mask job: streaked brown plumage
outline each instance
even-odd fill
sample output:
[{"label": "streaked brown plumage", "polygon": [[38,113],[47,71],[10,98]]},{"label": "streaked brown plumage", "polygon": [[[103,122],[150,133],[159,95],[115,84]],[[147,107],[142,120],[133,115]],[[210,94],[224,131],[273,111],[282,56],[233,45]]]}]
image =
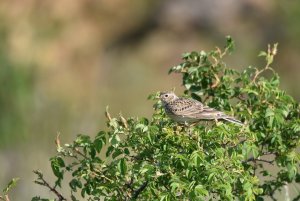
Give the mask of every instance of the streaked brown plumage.
[{"label": "streaked brown plumage", "polygon": [[160,98],[163,104],[166,114],[175,121],[181,123],[193,123],[202,120],[217,120],[221,119],[224,120],[241,125],[243,125],[243,123],[233,117],[229,116],[222,112],[209,107],[204,105],[200,102],[196,100],[192,99],[184,98],[177,97],[174,92],[163,92],[160,94]]}]

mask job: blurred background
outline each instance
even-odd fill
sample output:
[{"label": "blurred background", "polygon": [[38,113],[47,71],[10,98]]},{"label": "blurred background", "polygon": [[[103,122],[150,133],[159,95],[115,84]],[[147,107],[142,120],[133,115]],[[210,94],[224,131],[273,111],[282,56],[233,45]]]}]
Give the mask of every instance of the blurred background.
[{"label": "blurred background", "polygon": [[[236,43],[236,52],[226,60],[229,66],[238,69],[242,69],[248,66],[263,66],[264,60],[257,57],[260,50],[265,50],[268,43],[279,42],[279,51],[273,66],[281,76],[281,87],[299,101],[300,95],[297,84],[300,77],[299,55],[300,51],[300,1],[246,0],[242,1],[194,0],[129,0],[96,1],[92,0],[80,1],[67,0],[54,2],[49,0],[40,1],[36,0],[11,1],[0,1],[0,189],[4,188],[8,181],[13,177],[20,177],[17,187],[11,192],[11,200],[29,200],[36,195],[50,195],[48,190],[31,182],[36,178],[31,170],[41,169],[49,181],[55,181],[50,168],[49,158],[57,152],[54,142],[57,132],[61,132],[61,142],[66,143],[72,141],[77,134],[81,133],[93,136],[101,129],[105,129],[104,109],[109,104],[111,114],[117,116],[121,111],[124,117],[151,117],[153,101],[146,100],[148,95],[157,91],[175,88],[178,94],[182,92],[181,77],[167,74],[169,68],[180,63],[181,54],[193,50],[210,50],[217,46],[224,47],[226,35],[231,35]],[[61,191],[69,193],[66,187]]]}]

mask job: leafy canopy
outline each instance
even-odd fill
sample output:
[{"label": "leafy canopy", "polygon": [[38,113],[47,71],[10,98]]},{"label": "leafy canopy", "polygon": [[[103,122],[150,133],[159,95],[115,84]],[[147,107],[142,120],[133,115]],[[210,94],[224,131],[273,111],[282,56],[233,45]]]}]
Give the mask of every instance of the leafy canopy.
[{"label": "leafy canopy", "polygon": [[[299,146],[300,121],[299,116],[300,106],[294,99],[279,88],[279,75],[270,67],[277,52],[277,44],[268,47],[267,51],[259,54],[266,59],[266,66],[260,69],[251,66],[240,72],[230,68],[222,61],[223,57],[231,53],[234,48],[234,42],[228,37],[224,50],[217,48],[209,52],[204,51],[185,53],[182,57],[182,63],[170,69],[170,73],[178,73],[182,74],[183,85],[186,89],[184,93],[210,106],[223,111],[245,122],[244,126],[220,122],[203,122],[187,128],[176,123],[167,118],[157,97],[158,93],[148,97],[156,101],[154,106],[155,110],[151,119],[141,118],[125,118],[121,116],[113,119],[106,110],[107,122],[107,130],[99,132],[94,139],[87,135],[78,135],[73,143],[62,146],[57,138],[57,148],[58,154],[50,159],[53,172],[57,179],[54,187],[48,186],[57,196],[59,200],[68,199],[60,194],[56,189],[61,186],[66,174],[71,176],[69,183],[71,200],[146,200],[158,200],[162,201],[181,200],[262,200],[269,197],[275,200],[274,193],[288,183],[300,181],[300,177],[298,168],[300,156],[296,150]],[[47,187],[46,182],[41,172],[35,172],[38,176],[37,183]],[[42,200],[39,196],[31,200]],[[275,167],[278,171],[269,171]]]}]

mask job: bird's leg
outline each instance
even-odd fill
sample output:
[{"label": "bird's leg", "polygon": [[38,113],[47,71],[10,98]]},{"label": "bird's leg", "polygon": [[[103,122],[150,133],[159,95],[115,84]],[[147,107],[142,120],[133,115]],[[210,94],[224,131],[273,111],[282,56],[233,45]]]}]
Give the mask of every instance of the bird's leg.
[{"label": "bird's leg", "polygon": [[209,121],[206,120],[205,123],[206,128],[209,124]]},{"label": "bird's leg", "polygon": [[187,132],[190,138],[192,138],[192,137],[193,132],[192,134],[193,129],[192,131],[193,127],[198,123],[196,122],[190,124],[189,125],[186,121],[184,125],[185,125],[187,129],[186,133]]},{"label": "bird's leg", "polygon": [[173,130],[175,134],[179,134],[182,129],[182,127],[177,125],[173,127]]},{"label": "bird's leg", "polygon": [[187,131],[189,131],[185,129],[187,128],[188,130],[189,127],[188,123],[185,121],[184,124],[185,131]]},{"label": "bird's leg", "polygon": [[217,126],[219,122],[217,118],[214,118],[214,120],[216,124]]},{"label": "bird's leg", "polygon": [[195,123],[192,123],[188,126],[193,127],[197,124],[197,122],[193,122]]}]

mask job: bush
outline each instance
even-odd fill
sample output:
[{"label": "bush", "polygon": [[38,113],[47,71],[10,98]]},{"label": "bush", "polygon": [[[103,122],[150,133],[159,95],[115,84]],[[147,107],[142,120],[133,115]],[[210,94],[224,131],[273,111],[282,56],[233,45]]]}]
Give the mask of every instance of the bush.
[{"label": "bush", "polygon": [[[166,116],[156,94],[150,95],[149,99],[157,100],[154,106],[155,111],[151,119],[141,118],[125,118],[121,116],[113,119],[106,110],[108,130],[99,132],[93,140],[88,135],[78,135],[73,143],[62,146],[57,138],[57,148],[58,154],[50,159],[53,172],[57,179],[53,188],[44,180],[41,172],[35,172],[38,176],[36,182],[47,187],[56,194],[59,200],[67,199],[56,190],[61,186],[66,174],[72,175],[69,184],[71,192],[70,200],[80,200],[84,198],[88,200],[158,200],[163,201],[174,200],[263,200],[268,197],[276,200],[274,193],[289,183],[300,181],[300,176],[298,171],[300,155],[296,150],[299,146],[300,116],[300,106],[294,99],[279,88],[279,77],[270,66],[277,51],[277,45],[269,46],[267,51],[258,54],[266,59],[266,66],[261,69],[249,67],[240,72],[227,67],[222,60],[224,56],[230,54],[235,46],[231,38],[227,36],[227,41],[224,51],[218,48],[209,52],[192,52],[183,54],[182,63],[170,69],[170,73],[181,73],[186,96],[190,96],[210,106],[223,111],[245,122],[244,126],[223,122],[204,122],[187,128],[172,121]],[[32,200],[42,200],[39,196]]]}]

